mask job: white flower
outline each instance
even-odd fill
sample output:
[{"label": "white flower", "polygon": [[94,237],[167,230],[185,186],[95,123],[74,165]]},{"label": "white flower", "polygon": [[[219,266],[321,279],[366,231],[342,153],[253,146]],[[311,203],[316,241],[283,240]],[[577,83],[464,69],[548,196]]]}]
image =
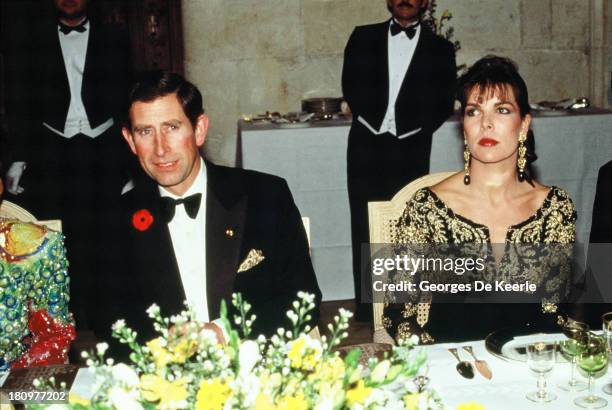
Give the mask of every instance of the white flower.
[{"label": "white flower", "polygon": [[258,376],[253,373],[249,373],[243,374],[242,368],[238,377],[230,386],[236,394],[240,391],[242,398],[241,403],[245,408],[249,408],[254,404],[257,397],[260,391],[260,380]]},{"label": "white flower", "polygon": [[160,309],[158,305],[154,303],[146,310],[147,315],[151,318],[153,318],[158,314],[160,313]]},{"label": "white flower", "polygon": [[63,404],[53,404],[45,408],[48,410],[69,410],[69,408],[67,405]]},{"label": "white flower", "polygon": [[126,387],[131,388],[135,388],[139,386],[140,381],[138,375],[134,369],[127,365],[123,363],[118,363],[112,367],[112,376],[114,380],[125,385]]},{"label": "white flower", "polygon": [[109,391],[108,397],[112,405],[118,410],[143,410],[143,408],[134,397],[124,390],[118,387],[112,387]]},{"label": "white flower", "polygon": [[115,331],[119,331],[125,328],[126,324],[124,319],[119,319],[121,320],[117,320],[112,326],[112,330]]},{"label": "white flower", "polygon": [[255,341],[247,340],[240,345],[239,350],[239,357],[240,375],[249,374],[255,365],[260,359],[259,345]]},{"label": "white flower", "polygon": [[324,399],[320,401],[315,405],[314,410],[332,410],[333,408],[333,398],[331,397],[325,397]]},{"label": "white flower", "polygon": [[96,346],[97,354],[101,356],[105,354],[109,347],[109,346],[107,343],[103,342],[104,343],[100,343],[96,344]]},{"label": "white flower", "polygon": [[388,372],[390,368],[391,364],[389,360],[384,360],[379,363],[376,366],[373,370],[370,377],[373,382],[376,383],[382,383],[385,379]]}]

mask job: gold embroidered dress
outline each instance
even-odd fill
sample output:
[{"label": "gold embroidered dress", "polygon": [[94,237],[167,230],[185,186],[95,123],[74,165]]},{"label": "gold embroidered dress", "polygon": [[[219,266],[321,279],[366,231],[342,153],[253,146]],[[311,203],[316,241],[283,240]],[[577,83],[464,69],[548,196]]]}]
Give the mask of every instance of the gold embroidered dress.
[{"label": "gold embroidered dress", "polygon": [[[490,254],[482,278],[489,281],[499,278],[511,278],[536,281],[545,278],[548,287],[558,292],[563,285],[560,278],[571,277],[571,255],[566,250],[575,240],[576,211],[567,193],[560,188],[552,187],[540,208],[531,216],[522,222],[508,228],[504,244],[498,246],[505,247],[503,256],[498,265]],[[505,303],[486,304],[478,303],[435,303],[437,297],[444,301],[444,296],[434,295],[427,322],[423,327],[423,305],[419,311],[416,303],[386,303],[383,322],[389,333],[395,338],[407,338],[414,334],[419,335],[423,343],[483,339],[490,332],[505,326],[523,324],[528,321],[532,324],[553,322],[556,318],[557,305],[553,303]],[[423,188],[416,192],[399,219],[392,224],[392,243],[397,245],[408,244],[479,244],[491,251],[490,235],[487,227],[455,213],[430,188]],[[540,251],[528,255],[522,254],[518,257],[508,250],[517,244],[535,244]],[[561,245],[560,255],[554,251],[556,244]]]}]

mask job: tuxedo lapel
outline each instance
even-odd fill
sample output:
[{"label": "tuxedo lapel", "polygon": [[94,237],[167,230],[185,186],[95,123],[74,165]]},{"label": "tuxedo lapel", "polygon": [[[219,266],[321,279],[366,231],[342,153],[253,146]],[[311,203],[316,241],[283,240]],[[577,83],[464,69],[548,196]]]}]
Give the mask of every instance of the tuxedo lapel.
[{"label": "tuxedo lapel", "polygon": [[42,77],[36,79],[40,84],[42,92],[39,98],[47,101],[46,105],[50,115],[42,119],[57,129],[63,131],[70,101],[70,91],[67,73],[60,43],[59,36],[57,24],[51,24],[44,33],[46,33],[41,40],[42,44],[41,51],[42,58],[39,63],[42,70]]},{"label": "tuxedo lapel", "polygon": [[92,89],[90,81],[95,80],[91,74],[93,69],[98,66],[97,55],[95,51],[99,45],[97,44],[99,37],[98,28],[90,19],[89,26],[89,37],[88,39],[83,74],[81,95],[84,102],[87,100],[88,92]]},{"label": "tuxedo lapel", "polygon": [[134,258],[137,264],[138,279],[144,289],[148,289],[150,293],[150,299],[159,305],[164,315],[177,314],[184,308],[185,295],[168,227],[160,215],[159,206],[159,193],[156,186],[150,186],[148,190],[141,195],[133,208],[134,213],[143,210],[150,211],[154,221],[147,230],[141,231],[132,228],[134,247]]},{"label": "tuxedo lapel", "polygon": [[422,79],[420,73],[427,69],[427,51],[429,47],[430,37],[430,33],[422,23],[421,26],[421,33],[411,61],[407,71],[402,82],[398,96],[398,101],[403,94],[412,88],[414,84],[412,82],[416,79]]},{"label": "tuxedo lapel", "polygon": [[375,61],[379,61],[382,63],[377,65],[380,70],[378,74],[382,81],[380,82],[381,86],[380,93],[380,104],[386,109],[389,99],[389,54],[388,56],[389,48],[389,43],[388,36],[390,20],[389,20],[381,25],[377,34],[376,39],[377,47],[379,54],[378,56],[374,56]]},{"label": "tuxedo lapel", "polygon": [[206,258],[207,294],[209,318],[218,318],[221,299],[231,304],[231,295],[233,290],[235,277],[238,267],[240,253],[244,237],[244,231],[246,216],[247,196],[236,191],[236,182],[218,175],[218,170],[215,165],[206,162],[207,174],[206,219]]}]

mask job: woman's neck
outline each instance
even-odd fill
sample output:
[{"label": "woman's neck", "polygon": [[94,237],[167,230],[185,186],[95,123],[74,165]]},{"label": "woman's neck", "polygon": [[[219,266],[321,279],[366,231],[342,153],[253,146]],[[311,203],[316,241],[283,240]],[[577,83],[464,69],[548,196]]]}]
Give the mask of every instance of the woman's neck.
[{"label": "woman's neck", "polygon": [[504,200],[504,198],[515,196],[517,189],[521,187],[517,174],[515,161],[504,161],[494,164],[487,164],[476,161],[472,161],[470,169],[471,182],[469,186],[472,191],[479,197],[492,203],[497,203]]}]

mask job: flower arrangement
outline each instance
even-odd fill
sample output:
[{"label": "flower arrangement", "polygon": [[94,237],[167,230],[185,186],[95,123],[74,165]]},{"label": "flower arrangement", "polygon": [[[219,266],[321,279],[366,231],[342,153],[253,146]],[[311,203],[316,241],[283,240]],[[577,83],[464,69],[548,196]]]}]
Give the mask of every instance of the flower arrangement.
[{"label": "flower arrangement", "polygon": [[280,329],[268,340],[261,336],[251,340],[251,327],[255,317],[249,314],[250,305],[235,293],[232,301],[237,313],[233,318],[236,329],[230,327],[225,304],[221,309],[221,320],[229,339],[226,345],[219,344],[213,331],[200,327],[190,308],[175,317],[165,318],[155,304],[147,311],[159,336],[143,345],[136,343],[136,334],[120,319],[113,327],[113,336],[130,347],[131,366],[104,358],[107,345],[99,344],[96,353],[85,354],[89,366],[96,373],[96,393],[88,400],[71,396],[67,409],[196,409],[200,410],[229,409],[279,410],[284,409],[433,409],[441,407],[439,397],[432,391],[417,392],[412,380],[426,361],[425,353],[414,348],[413,341],[407,341],[396,347],[381,360],[370,358],[366,367],[360,364],[360,349],[353,350],[343,358],[334,350],[347,335],[348,321],[352,314],[342,308],[329,326],[330,335],[319,340],[308,336],[310,312],[315,307],[313,295],[300,293],[288,315],[293,329]]},{"label": "flower arrangement", "polygon": [[[447,23],[453,18],[453,14],[447,9],[443,11],[440,18],[436,18],[436,13],[437,5],[436,0],[430,0],[429,4],[422,18],[422,22],[432,30],[437,35],[444,38],[452,43],[456,53],[461,49],[461,44],[459,40],[453,40],[454,34],[454,28]],[[465,65],[461,65],[457,67],[458,72],[465,68]]]}]

